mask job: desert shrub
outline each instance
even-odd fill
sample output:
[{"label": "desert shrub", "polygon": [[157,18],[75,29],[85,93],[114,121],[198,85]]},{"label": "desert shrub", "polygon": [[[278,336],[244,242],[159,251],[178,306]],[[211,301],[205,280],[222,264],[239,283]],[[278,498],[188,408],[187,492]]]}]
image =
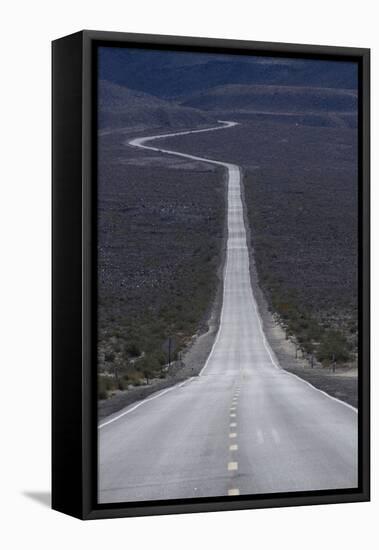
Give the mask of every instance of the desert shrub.
[{"label": "desert shrub", "polygon": [[[166,354],[162,351],[161,351],[158,350],[153,353],[152,357],[155,363],[156,363],[161,367],[167,363],[168,358]],[[173,358],[174,354],[172,352],[171,354],[171,360],[173,360]]]},{"label": "desert shrub", "polygon": [[123,378],[119,378],[117,382],[117,386],[118,390],[123,391],[127,389],[128,384],[124,377]]},{"label": "desert shrub", "polygon": [[145,378],[147,383],[153,378],[158,370],[160,370],[160,365],[156,358],[150,356],[146,356],[141,359],[136,363],[136,367],[139,373]]},{"label": "desert shrub", "polygon": [[126,354],[130,356],[131,357],[139,357],[141,354],[141,350],[139,346],[136,342],[131,342],[127,344],[126,344],[124,349],[125,349]]},{"label": "desert shrub", "polygon": [[348,342],[342,333],[337,331],[329,330],[323,336],[316,354],[317,359],[322,363],[327,365],[335,361],[335,362],[340,363],[348,361],[350,358],[350,351]]}]

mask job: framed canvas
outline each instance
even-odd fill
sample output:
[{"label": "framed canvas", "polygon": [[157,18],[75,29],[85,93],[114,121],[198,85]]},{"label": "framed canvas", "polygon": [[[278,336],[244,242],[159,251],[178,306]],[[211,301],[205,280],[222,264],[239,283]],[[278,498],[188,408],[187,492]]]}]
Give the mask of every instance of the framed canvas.
[{"label": "framed canvas", "polygon": [[52,486],[53,508],[82,519],[364,501],[369,500],[369,50],[365,49],[85,31],[53,41],[53,479]]}]

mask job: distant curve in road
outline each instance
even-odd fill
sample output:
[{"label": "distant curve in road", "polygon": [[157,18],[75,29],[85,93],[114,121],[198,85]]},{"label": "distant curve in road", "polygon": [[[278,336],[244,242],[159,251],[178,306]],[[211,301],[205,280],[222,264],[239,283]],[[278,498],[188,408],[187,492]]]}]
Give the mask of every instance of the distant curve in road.
[{"label": "distant curve in road", "polygon": [[162,138],[225,129],[234,126],[235,122],[219,121],[222,125],[215,127],[133,139],[129,143],[134,146],[222,166],[227,170],[227,221],[228,231],[222,309],[219,328],[212,350],[199,376],[155,394],[105,419],[99,427],[99,444],[98,499],[100,503],[107,503],[217,496],[226,496],[350,488],[357,487],[358,457],[357,411],[352,407],[318,390],[306,382],[280,368],[265,336],[250,281],[249,256],[241,195],[241,174],[237,165],[151,146],[145,143]]}]

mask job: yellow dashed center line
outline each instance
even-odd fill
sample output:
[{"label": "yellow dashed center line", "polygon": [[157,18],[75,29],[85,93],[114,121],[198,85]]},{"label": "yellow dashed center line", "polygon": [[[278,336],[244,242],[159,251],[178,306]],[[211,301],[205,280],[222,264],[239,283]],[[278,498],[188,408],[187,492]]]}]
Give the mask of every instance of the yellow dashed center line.
[{"label": "yellow dashed center line", "polygon": [[[236,430],[237,426],[237,422],[231,420],[236,418],[236,409],[238,405],[239,388],[237,388],[232,399],[230,410],[230,430]],[[238,470],[238,461],[230,461],[227,465],[227,470],[231,472]],[[236,496],[240,495],[240,491],[237,487],[233,487],[228,490],[228,496]],[[229,444],[229,452],[234,452],[238,451],[238,444]],[[229,431],[229,438],[233,439],[237,438],[237,431]]]}]

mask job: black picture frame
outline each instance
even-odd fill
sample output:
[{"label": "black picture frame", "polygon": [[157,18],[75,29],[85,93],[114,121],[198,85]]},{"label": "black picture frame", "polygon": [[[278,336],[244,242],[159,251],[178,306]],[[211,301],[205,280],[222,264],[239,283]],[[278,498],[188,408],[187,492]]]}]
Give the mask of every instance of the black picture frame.
[{"label": "black picture frame", "polygon": [[[113,518],[117,517],[322,504],[365,501],[370,499],[370,264],[369,256],[370,242],[370,53],[369,49],[167,36],[91,31],[85,30],[57,40],[52,43],[52,62],[53,122],[52,126],[53,186],[53,255],[52,376],[52,508],[81,519]],[[279,494],[147,502],[125,504],[99,505],[96,501],[97,461],[97,426],[96,371],[93,367],[96,358],[94,328],[96,321],[96,277],[94,269],[96,262],[95,215],[96,199],[95,178],[97,162],[96,155],[96,62],[95,49],[99,44],[106,45],[245,54],[267,54],[278,56],[357,61],[359,66],[359,301],[359,464],[359,488],[352,490],[316,491],[309,493]]]}]

